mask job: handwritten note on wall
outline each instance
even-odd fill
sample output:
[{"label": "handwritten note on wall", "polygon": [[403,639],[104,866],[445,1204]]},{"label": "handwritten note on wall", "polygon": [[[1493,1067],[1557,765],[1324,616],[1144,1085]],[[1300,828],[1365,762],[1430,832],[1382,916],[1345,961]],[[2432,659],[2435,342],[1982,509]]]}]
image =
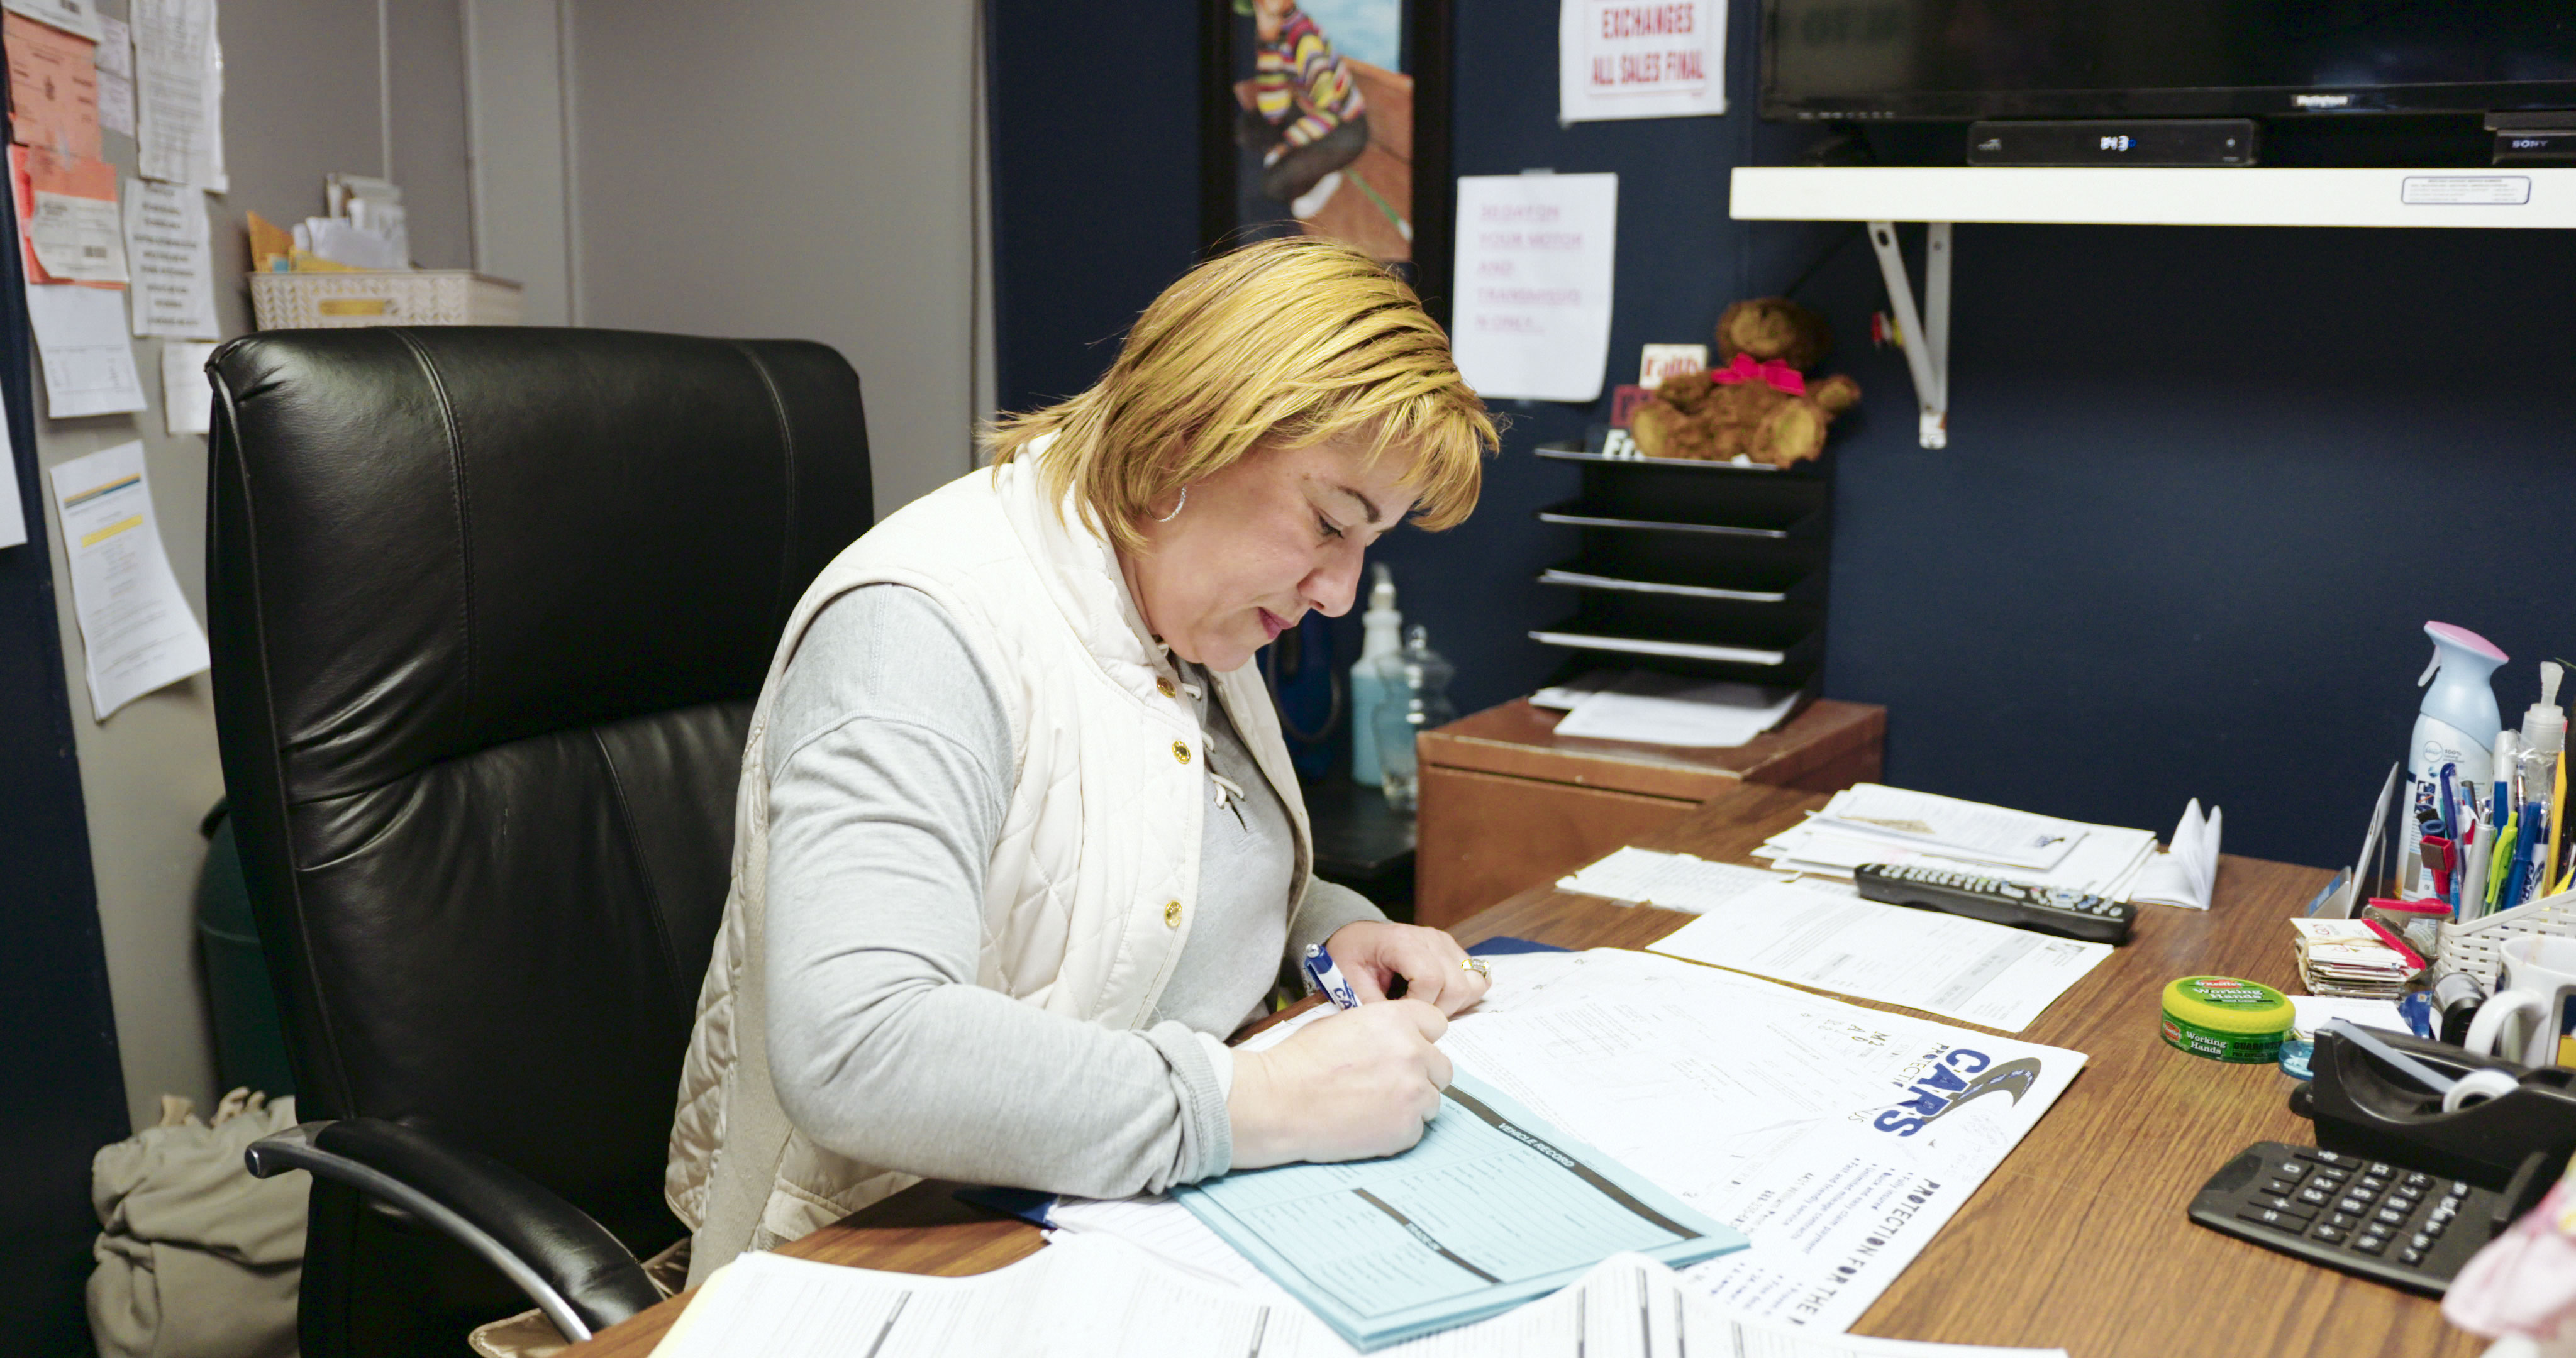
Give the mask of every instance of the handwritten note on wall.
[{"label": "handwritten note on wall", "polygon": [[1727,10],[1725,0],[1560,0],[1560,118],[1563,122],[1724,114],[1724,69]]},{"label": "handwritten note on wall", "polygon": [[1455,358],[1469,383],[1487,397],[1588,402],[1598,398],[1604,384],[1612,303],[1618,176],[1595,174],[1461,177],[1458,181],[1453,343]]}]

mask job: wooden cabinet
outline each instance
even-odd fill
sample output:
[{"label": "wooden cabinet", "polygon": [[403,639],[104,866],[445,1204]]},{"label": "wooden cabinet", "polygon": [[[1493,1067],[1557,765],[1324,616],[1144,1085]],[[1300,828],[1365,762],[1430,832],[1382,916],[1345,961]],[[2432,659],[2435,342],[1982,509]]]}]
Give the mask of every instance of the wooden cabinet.
[{"label": "wooden cabinet", "polygon": [[1415,922],[1438,927],[1458,922],[1519,891],[1552,880],[1748,782],[1827,792],[1880,776],[1886,713],[1882,707],[1825,700],[1813,702],[1783,727],[1736,749],[1702,750],[1558,737],[1553,732],[1562,714],[1515,699],[1420,736]]}]

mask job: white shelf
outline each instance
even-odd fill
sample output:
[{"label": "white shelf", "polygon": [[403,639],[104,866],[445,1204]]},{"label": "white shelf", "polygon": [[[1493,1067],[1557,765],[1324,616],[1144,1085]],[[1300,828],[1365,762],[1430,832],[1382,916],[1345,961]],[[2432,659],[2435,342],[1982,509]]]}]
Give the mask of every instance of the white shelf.
[{"label": "white shelf", "polygon": [[[2510,166],[2487,169],[1844,167],[1743,167],[1732,170],[1730,214],[1738,220],[2017,223],[2105,225],[2576,228],[2576,168]],[[2523,194],[2528,201],[2512,205],[2408,201],[2457,191]]]}]

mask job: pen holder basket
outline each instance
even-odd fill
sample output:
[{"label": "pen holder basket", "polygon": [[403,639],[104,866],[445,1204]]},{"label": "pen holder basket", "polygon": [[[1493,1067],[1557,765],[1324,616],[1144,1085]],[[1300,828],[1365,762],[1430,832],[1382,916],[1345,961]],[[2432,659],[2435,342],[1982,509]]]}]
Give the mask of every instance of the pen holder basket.
[{"label": "pen holder basket", "polygon": [[2524,935],[2576,937],[2576,890],[2535,900],[2527,904],[2467,923],[2447,923],[2439,926],[2437,956],[2432,970],[2436,973],[2467,972],[2480,978],[2491,990],[2498,982],[2502,961],[2501,946],[2510,939]]}]

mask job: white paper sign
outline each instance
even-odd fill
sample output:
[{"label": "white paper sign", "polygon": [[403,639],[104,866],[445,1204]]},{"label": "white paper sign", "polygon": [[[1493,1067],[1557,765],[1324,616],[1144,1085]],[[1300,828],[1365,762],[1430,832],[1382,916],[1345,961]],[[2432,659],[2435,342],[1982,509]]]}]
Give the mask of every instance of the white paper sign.
[{"label": "white paper sign", "polygon": [[1560,0],[1560,118],[1561,122],[1723,114],[1726,110],[1723,78],[1727,13],[1725,0]]},{"label": "white paper sign", "polygon": [[169,340],[162,345],[161,362],[163,401],[167,431],[172,435],[210,433],[212,393],[203,368],[219,345],[212,342]]},{"label": "white paper sign", "polygon": [[223,188],[219,124],[218,58],[214,50],[215,11],[213,0],[134,0],[131,13],[137,71],[139,167],[143,177],[175,183],[190,183],[219,191]]},{"label": "white paper sign", "polygon": [[142,442],[133,441],[55,466],[51,478],[83,644],[94,719],[102,721],[136,697],[209,668],[207,638],[182,596],[162,544],[146,478]]},{"label": "white paper sign", "polygon": [[100,20],[90,0],[7,0],[0,6],[84,38],[96,41],[101,35]]},{"label": "white paper sign", "polygon": [[131,30],[123,21],[101,18],[102,35],[96,55],[101,128],[133,136],[136,132]]},{"label": "white paper sign", "polygon": [[128,280],[127,259],[118,228],[118,206],[114,201],[36,190],[28,227],[29,246],[46,273],[65,281],[125,284]]},{"label": "white paper sign", "polygon": [[144,410],[147,404],[129,340],[125,292],[67,284],[29,284],[25,289],[30,320],[41,359],[49,418],[61,419]]},{"label": "white paper sign", "polygon": [[1618,176],[1594,174],[1461,177],[1457,182],[1453,347],[1455,360],[1468,381],[1482,396],[1588,402],[1600,395],[1606,370],[1612,301]]},{"label": "white paper sign", "polygon": [[125,182],[123,227],[132,280],[132,334],[211,339],[219,334],[215,312],[209,241],[209,219],[202,191],[192,186],[164,184],[129,178]]}]

